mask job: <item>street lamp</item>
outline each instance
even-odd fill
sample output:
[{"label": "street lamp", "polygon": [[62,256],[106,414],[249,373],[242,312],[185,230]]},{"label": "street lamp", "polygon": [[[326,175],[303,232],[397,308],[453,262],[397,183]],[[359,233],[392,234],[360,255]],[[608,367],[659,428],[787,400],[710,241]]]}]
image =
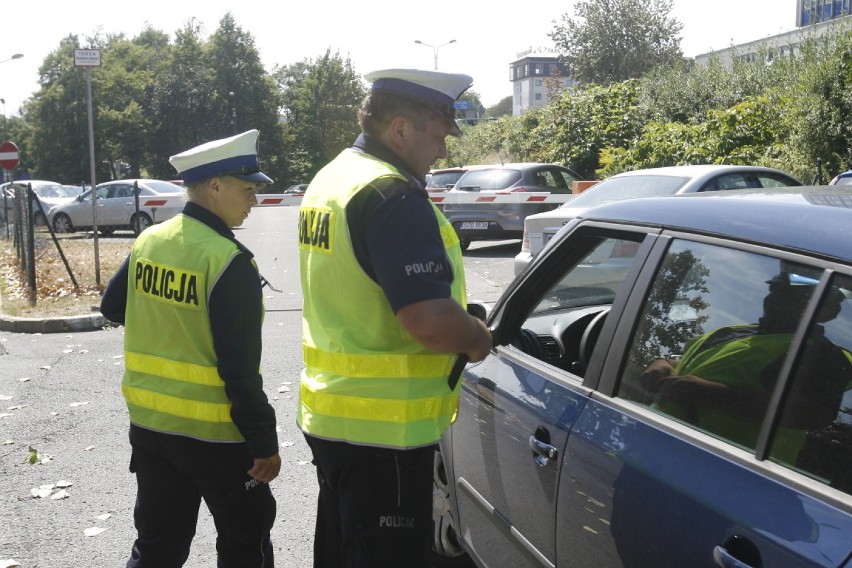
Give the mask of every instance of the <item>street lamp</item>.
[{"label": "street lamp", "polygon": [[15,53],[17,54],[14,54],[8,59],[0,61],[0,63],[4,63],[13,60],[22,58],[24,55],[20,53]]},{"label": "street lamp", "polygon": [[231,103],[232,109],[231,122],[233,134],[236,135],[236,107],[234,99],[235,97],[235,92],[229,92],[229,96]]},{"label": "street lamp", "polygon": [[457,42],[454,38],[453,40],[437,46],[431,45],[420,40],[414,40],[414,43],[430,47],[434,50],[434,69],[437,70],[438,68],[438,50],[442,47]]}]

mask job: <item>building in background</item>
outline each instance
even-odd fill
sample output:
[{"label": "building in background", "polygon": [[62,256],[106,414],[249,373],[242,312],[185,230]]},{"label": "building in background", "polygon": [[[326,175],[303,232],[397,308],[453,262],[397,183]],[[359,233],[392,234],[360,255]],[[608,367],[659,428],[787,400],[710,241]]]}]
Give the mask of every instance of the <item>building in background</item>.
[{"label": "building in background", "polygon": [[771,63],[774,58],[795,53],[802,42],[808,39],[817,39],[830,32],[843,29],[852,29],[852,0],[797,0],[796,27],[790,31],[723,49],[695,56],[696,64],[707,64],[712,57],[717,57],[726,65],[730,65],[735,58],[747,61],[752,61],[759,57],[765,58],[767,63]]},{"label": "building in background", "polygon": [[557,55],[550,51],[531,49],[517,54],[517,58],[510,66],[510,80],[513,86],[513,116],[519,116],[534,107],[547,105],[552,95],[563,89],[574,85],[566,66],[560,62]]},{"label": "building in background", "polygon": [[802,27],[843,17],[852,14],[852,0],[797,0],[797,12],[796,23],[797,27]]}]

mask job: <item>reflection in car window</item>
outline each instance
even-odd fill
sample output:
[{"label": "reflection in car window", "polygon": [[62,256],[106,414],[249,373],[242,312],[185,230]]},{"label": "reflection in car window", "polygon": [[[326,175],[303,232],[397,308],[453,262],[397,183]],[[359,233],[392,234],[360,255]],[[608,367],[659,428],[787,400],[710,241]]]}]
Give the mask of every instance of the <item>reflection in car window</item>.
[{"label": "reflection in car window", "polygon": [[705,244],[675,241],[666,255],[640,317],[629,356],[629,363],[619,391],[620,396],[648,405],[655,411],[666,414],[747,449],[754,449],[764,413],[794,333],[814,289],[813,285],[791,285],[784,280],[792,275],[809,274],[807,268],[764,256]]},{"label": "reflection in car window", "polygon": [[[818,312],[817,321],[809,333],[803,356],[794,369],[790,384],[778,383],[791,343],[819,283],[822,270],[757,254],[684,241],[674,241],[659,269],[650,294],[641,313],[618,394],[745,449],[754,450],[770,401],[777,387],[786,386],[786,406],[772,433],[770,459],[803,470],[849,491],[852,460],[850,456],[852,387],[852,316],[846,297],[852,297],[852,283],[845,277],[831,287]],[[824,452],[815,449],[827,444],[836,446],[834,461],[827,463]]]},{"label": "reflection in car window", "polygon": [[844,276],[835,279],[821,303],[815,323],[808,332],[803,354],[794,371],[779,423],[783,427],[798,428],[805,433],[800,452],[791,454],[784,445],[785,439],[773,441],[769,458],[795,468],[825,483],[848,493],[852,493],[852,299],[852,278]]}]

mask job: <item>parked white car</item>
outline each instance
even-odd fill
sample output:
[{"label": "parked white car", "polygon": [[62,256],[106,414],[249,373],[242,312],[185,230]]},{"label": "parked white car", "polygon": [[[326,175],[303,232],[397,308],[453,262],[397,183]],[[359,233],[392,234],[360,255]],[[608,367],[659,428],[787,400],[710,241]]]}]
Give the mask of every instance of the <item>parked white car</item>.
[{"label": "parked white car", "polygon": [[722,165],[685,165],[629,171],[612,176],[591,187],[556,209],[527,216],[524,221],[524,228],[521,251],[515,258],[514,271],[516,275],[520,273],[558,231],[570,220],[580,216],[591,207],[609,202],[628,199],[700,192],[768,187],[801,186],[801,182],[785,172],[771,168],[756,166]]},{"label": "parked white car", "polygon": [[33,221],[35,225],[45,225],[45,214],[53,207],[71,201],[82,193],[82,188],[78,186],[64,185],[57,182],[44,180],[17,180],[0,185],[0,196],[5,195],[6,208],[10,221],[13,215],[14,205],[14,191],[16,187],[25,188],[29,186],[35,194],[36,198],[41,204],[41,209],[34,200],[32,206]]},{"label": "parked white car", "polygon": [[[178,214],[182,209],[186,192],[185,188],[166,181],[149,179],[127,179],[105,182],[96,186],[96,202],[93,209],[92,191],[88,190],[72,201],[52,208],[48,213],[48,221],[56,233],[65,233],[92,229],[95,209],[97,212],[97,223],[98,231],[106,235],[118,230],[132,230],[137,233],[152,225],[166,220]],[[139,210],[137,215],[135,193],[137,186],[139,191]]]}]

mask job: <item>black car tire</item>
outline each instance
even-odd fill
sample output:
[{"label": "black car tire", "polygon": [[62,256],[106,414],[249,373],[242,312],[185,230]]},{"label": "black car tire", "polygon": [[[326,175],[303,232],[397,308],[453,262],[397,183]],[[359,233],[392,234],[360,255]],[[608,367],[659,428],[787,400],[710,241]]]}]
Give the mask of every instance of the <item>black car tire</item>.
[{"label": "black car tire", "polygon": [[153,224],[151,218],[145,213],[139,213],[138,218],[139,218],[138,229],[137,226],[137,218],[135,214],[131,219],[131,227],[135,234],[137,235]]},{"label": "black car tire", "polygon": [[55,233],[70,233],[74,232],[74,227],[71,221],[70,217],[63,213],[58,213],[53,219],[52,225]]},{"label": "black car tire", "polygon": [[460,242],[460,247],[462,251],[467,251],[471,243],[471,240],[466,238],[461,238],[461,236],[459,240]]},{"label": "black car tire", "polygon": [[474,566],[472,561],[459,544],[455,530],[453,512],[454,503],[452,502],[447,473],[441,451],[436,450],[433,471],[433,547],[430,559],[431,566],[438,568],[465,568]]}]

